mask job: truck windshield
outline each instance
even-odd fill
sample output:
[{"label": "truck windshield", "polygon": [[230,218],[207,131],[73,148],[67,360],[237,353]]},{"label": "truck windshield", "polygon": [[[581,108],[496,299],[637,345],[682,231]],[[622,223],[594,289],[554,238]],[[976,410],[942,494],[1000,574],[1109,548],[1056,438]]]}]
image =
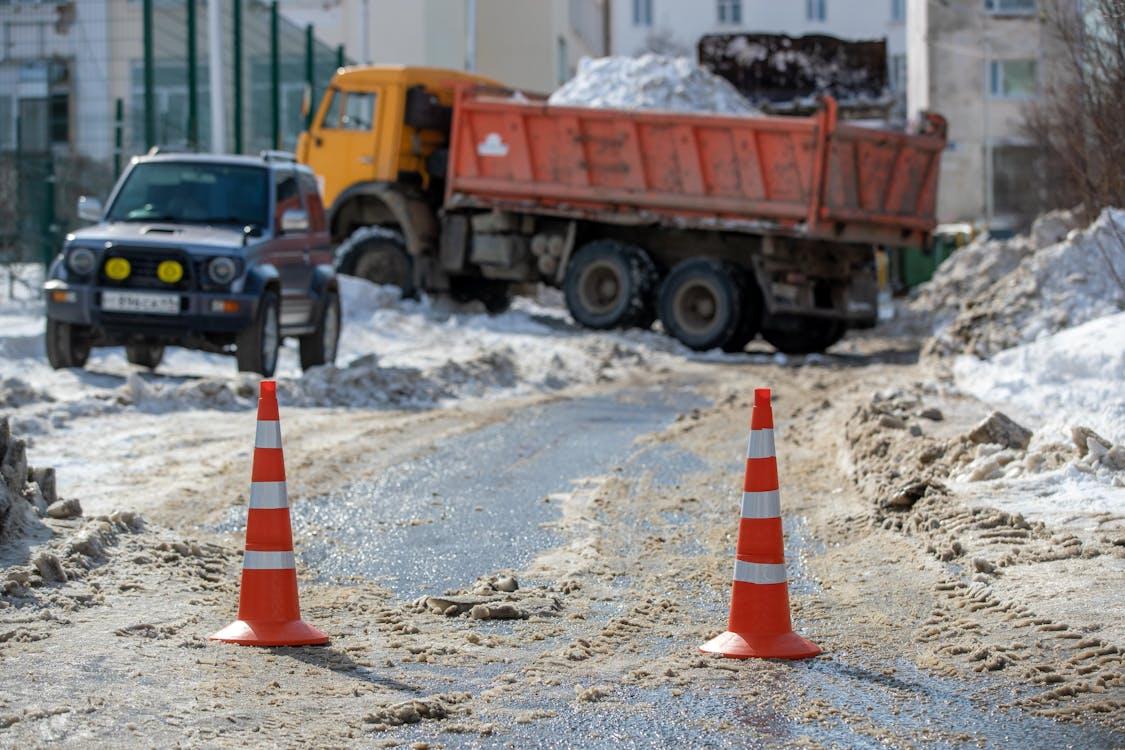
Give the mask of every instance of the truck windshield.
[{"label": "truck windshield", "polygon": [[266,169],[253,166],[188,162],[151,162],[137,165],[130,173],[107,214],[110,221],[141,222],[154,221],[228,225],[261,228],[267,226],[269,189]]}]

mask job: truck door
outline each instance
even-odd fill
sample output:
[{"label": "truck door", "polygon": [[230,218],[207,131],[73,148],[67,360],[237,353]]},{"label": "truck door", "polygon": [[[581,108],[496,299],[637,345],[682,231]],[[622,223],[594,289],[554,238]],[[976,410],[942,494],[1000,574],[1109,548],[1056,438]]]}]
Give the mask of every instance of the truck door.
[{"label": "truck door", "polygon": [[377,91],[347,91],[331,87],[319,112],[319,121],[314,123],[309,133],[307,162],[317,176],[322,198],[325,205],[331,206],[343,190],[355,183],[374,180],[376,173],[376,126],[380,98]]},{"label": "truck door", "polygon": [[307,322],[311,311],[308,289],[311,279],[311,270],[305,260],[308,231],[288,233],[282,232],[282,218],[287,210],[303,210],[297,174],[293,167],[279,167],[274,170],[274,215],[273,219],[274,237],[270,243],[269,259],[278,269],[282,290],[280,322],[282,326],[302,325]]}]

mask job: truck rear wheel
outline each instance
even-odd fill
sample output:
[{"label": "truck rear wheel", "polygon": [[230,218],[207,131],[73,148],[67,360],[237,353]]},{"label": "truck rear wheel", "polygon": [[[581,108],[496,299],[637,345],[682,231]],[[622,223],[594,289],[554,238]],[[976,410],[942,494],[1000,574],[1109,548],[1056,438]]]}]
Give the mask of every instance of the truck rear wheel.
[{"label": "truck rear wheel", "polygon": [[763,327],[762,334],[764,339],[778,350],[787,354],[805,354],[823,352],[844,337],[847,329],[845,322],[833,319],[808,316],[791,316]]},{"label": "truck rear wheel", "polygon": [[477,301],[481,302],[488,313],[494,315],[502,313],[508,310],[511,304],[512,296],[510,283],[500,280],[459,276],[450,279],[450,295],[455,302],[462,303]]},{"label": "truck rear wheel", "polygon": [[744,291],[740,270],[726,263],[708,258],[696,258],[683,261],[675,266],[661,287],[659,302],[660,319],[666,331],[689,348],[701,351],[727,346],[739,332],[742,320]]},{"label": "truck rear wheel", "polygon": [[413,279],[413,261],[406,248],[389,237],[373,236],[359,242],[352,252],[356,257],[353,269],[353,275],[379,285],[392,285],[401,288],[403,298],[413,298],[417,292]]},{"label": "truck rear wheel", "polygon": [[748,344],[757,336],[761,324],[763,312],[763,303],[761,291],[751,273],[738,269],[737,278],[741,286],[742,298],[742,308],[740,320],[737,330],[722,347],[725,352],[732,353],[743,352]]},{"label": "truck rear wheel", "polygon": [[127,344],[125,348],[127,362],[150,369],[155,369],[161,363],[165,349],[164,345],[146,342]]},{"label": "truck rear wheel", "polygon": [[655,267],[647,253],[640,248],[611,240],[597,240],[582,247],[569,262],[563,286],[567,306],[573,318],[583,326],[594,329],[605,329],[629,327],[648,327],[654,319],[651,302],[656,280]]},{"label": "truck rear wheel", "polygon": [[59,321],[48,318],[46,328],[46,349],[49,362],[54,369],[60,369],[76,367],[81,368],[85,366],[90,352],[89,330],[85,327]]}]

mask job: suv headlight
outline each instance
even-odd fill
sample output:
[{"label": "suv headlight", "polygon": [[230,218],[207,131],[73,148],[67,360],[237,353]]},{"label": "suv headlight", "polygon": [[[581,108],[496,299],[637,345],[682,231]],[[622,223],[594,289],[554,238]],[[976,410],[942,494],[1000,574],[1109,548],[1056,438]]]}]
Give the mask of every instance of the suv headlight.
[{"label": "suv headlight", "polygon": [[238,267],[236,262],[231,258],[219,256],[210,260],[207,266],[208,275],[216,284],[226,285],[232,282],[237,275]]},{"label": "suv headlight", "polygon": [[71,248],[67,255],[67,267],[76,274],[81,275],[89,275],[94,271],[96,264],[96,255],[91,249],[83,247]]}]

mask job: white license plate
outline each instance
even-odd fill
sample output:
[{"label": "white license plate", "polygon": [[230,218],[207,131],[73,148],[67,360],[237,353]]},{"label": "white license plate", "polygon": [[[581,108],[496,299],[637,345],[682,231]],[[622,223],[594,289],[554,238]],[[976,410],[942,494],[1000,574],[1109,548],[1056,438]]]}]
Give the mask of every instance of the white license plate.
[{"label": "white license plate", "polygon": [[165,315],[177,315],[180,311],[180,296],[175,294],[109,291],[102,291],[102,309],[107,311],[141,313]]}]

